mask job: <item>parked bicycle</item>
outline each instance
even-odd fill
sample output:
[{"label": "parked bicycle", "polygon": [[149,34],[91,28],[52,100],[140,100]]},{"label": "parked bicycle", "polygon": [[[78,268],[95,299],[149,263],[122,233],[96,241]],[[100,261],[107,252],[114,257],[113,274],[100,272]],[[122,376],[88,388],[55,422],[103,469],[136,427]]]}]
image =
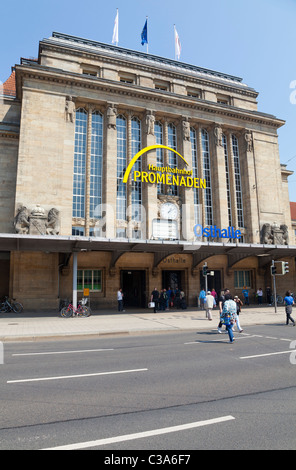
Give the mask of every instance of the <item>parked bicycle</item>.
[{"label": "parked bicycle", "polygon": [[[283,304],[284,301],[282,296],[278,295],[276,296],[277,304]],[[272,295],[271,298],[271,305],[274,305],[275,301],[274,299],[274,295]]]},{"label": "parked bicycle", "polygon": [[74,316],[85,317],[89,317],[92,313],[90,307],[86,305],[87,301],[87,299],[82,299],[78,304],[77,308],[75,308],[70,302],[68,305],[63,307],[60,311],[60,316],[66,318],[72,317]]},{"label": "parked bicycle", "polygon": [[23,307],[21,303],[15,301],[15,299],[11,300],[6,296],[5,295],[3,303],[2,301],[0,305],[0,312],[4,312],[7,313],[11,312],[20,313],[23,311]]}]

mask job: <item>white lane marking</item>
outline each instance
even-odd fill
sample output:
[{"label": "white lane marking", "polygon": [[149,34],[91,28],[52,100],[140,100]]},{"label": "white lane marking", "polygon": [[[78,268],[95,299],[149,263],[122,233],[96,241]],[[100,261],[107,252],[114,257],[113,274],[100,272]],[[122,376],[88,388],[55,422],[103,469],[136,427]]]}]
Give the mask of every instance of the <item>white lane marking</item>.
[{"label": "white lane marking", "polygon": [[233,416],[229,415],[223,417],[217,418],[176,426],[164,428],[156,429],[149,431],[131,434],[124,435],[103,439],[96,440],[85,442],[77,443],[61,446],[51,448],[43,449],[41,450],[75,450],[101,446],[127,441],[144,438],[181,431],[188,430],[204,426],[209,425],[220,423],[236,419]]},{"label": "white lane marking", "polygon": [[265,357],[275,355],[277,355],[291,353],[291,350],[287,351],[285,351],[269,353],[256,355],[240,357],[240,359],[248,359],[260,357]]},{"label": "white lane marking", "polygon": [[44,352],[32,353],[20,353],[12,354],[12,356],[31,356],[46,355],[65,354],[84,353],[98,352],[109,351],[114,351],[114,349],[94,349],[90,350],[83,350],[63,351]]},{"label": "white lane marking", "polygon": [[7,384],[17,383],[34,382],[44,381],[57,380],[67,379],[80,378],[88,377],[101,376],[107,375],[120,374],[138,372],[148,371],[147,367],[144,369],[125,370],[117,371],[105,372],[86,374],[63,376],[50,377],[38,378],[29,379],[15,380],[7,381]]}]

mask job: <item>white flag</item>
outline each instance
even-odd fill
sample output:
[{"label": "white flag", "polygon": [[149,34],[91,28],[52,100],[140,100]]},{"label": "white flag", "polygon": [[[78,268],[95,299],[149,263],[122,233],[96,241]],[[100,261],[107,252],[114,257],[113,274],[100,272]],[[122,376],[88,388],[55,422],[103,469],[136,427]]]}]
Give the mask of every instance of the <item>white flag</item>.
[{"label": "white flag", "polygon": [[119,26],[118,28],[119,19],[119,15],[118,10],[117,8],[117,12],[115,20],[113,34],[112,43],[118,45],[119,40],[118,39],[118,34]]},{"label": "white flag", "polygon": [[181,51],[181,44],[178,33],[177,32],[175,25],[174,24],[175,41],[175,59],[179,60],[180,59]]}]

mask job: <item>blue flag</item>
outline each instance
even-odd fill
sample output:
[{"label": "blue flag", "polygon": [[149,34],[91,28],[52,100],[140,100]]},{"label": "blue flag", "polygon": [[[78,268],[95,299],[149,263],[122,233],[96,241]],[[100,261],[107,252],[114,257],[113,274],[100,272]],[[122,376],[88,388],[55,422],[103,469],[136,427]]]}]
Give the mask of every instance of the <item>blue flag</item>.
[{"label": "blue flag", "polygon": [[141,34],[141,43],[142,45],[147,44],[148,44],[148,31],[147,18]]}]

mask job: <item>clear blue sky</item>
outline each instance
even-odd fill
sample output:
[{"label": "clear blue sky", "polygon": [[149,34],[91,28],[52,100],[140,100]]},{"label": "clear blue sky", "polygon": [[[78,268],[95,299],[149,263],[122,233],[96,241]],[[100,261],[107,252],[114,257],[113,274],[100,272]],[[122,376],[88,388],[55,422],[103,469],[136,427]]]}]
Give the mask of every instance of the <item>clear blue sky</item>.
[{"label": "clear blue sky", "polygon": [[287,163],[287,167],[295,172],[289,179],[290,200],[296,201],[296,146],[294,137],[296,133],[296,104],[291,103],[290,96],[294,89],[296,96],[296,87],[290,88],[291,81],[296,80],[296,0],[143,0],[16,0],[12,2],[2,2],[1,8],[0,51],[0,81],[5,81],[10,74],[11,66],[19,62],[20,57],[38,57],[38,41],[50,36],[53,31],[61,32],[111,44],[116,8],[119,8],[119,46],[136,50],[147,51],[140,43],[140,36],[147,15],[148,25],[149,53],[174,59],[174,42],[173,25],[176,24],[182,47],[181,61],[242,77],[244,82],[258,91],[259,111],[266,112],[286,121],[286,125],[279,130],[280,159],[282,163]]}]

